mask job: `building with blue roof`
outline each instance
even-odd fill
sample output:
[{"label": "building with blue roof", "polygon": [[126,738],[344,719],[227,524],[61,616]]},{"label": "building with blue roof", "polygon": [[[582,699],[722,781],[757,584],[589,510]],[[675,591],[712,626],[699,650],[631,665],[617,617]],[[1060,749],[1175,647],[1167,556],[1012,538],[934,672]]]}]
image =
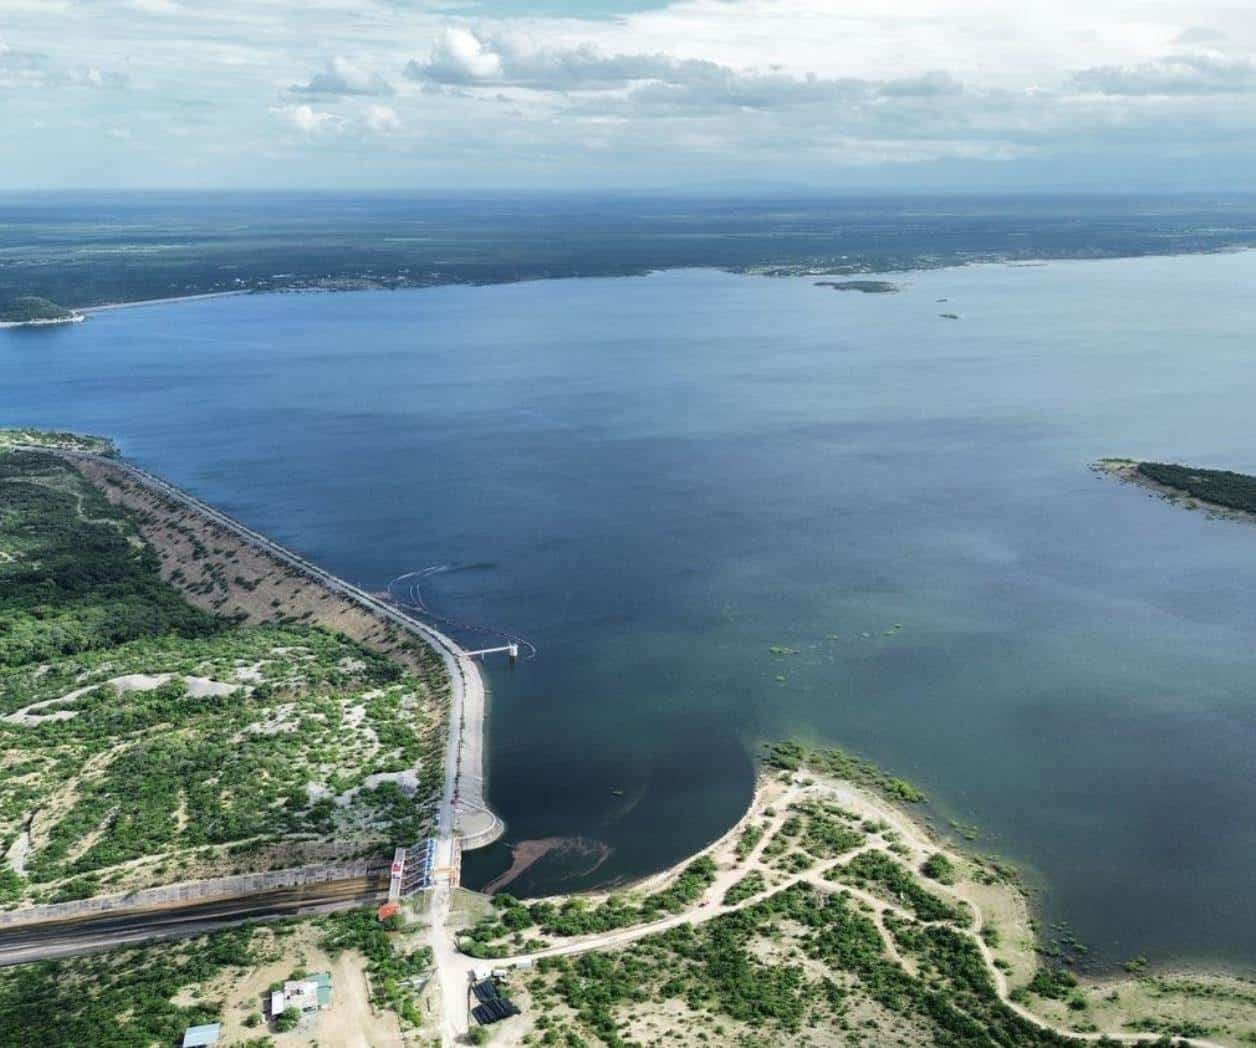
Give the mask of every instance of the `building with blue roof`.
[{"label": "building with blue roof", "polygon": [[216,1045],[219,1039],[221,1030],[221,1024],[215,1023],[190,1027],[185,1032],[182,1042],[182,1048],[203,1048]]}]

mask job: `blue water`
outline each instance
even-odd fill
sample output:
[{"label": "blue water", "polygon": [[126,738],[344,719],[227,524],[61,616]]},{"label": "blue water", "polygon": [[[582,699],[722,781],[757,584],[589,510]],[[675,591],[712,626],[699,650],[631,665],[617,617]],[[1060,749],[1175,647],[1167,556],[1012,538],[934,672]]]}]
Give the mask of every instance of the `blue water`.
[{"label": "blue water", "polygon": [[1086,470],[1100,455],[1125,454],[1256,472],[1252,426],[1256,253],[953,269],[906,275],[901,295],[839,294],[802,279],[766,279],[690,269],[643,277],[340,295],[244,297],[102,313],[72,328],[0,332],[0,419],[114,435],[123,452],[348,578],[377,589],[402,572],[449,564],[425,581],[424,597],[440,613],[514,629],[540,646],[536,661],[491,671],[490,797],[510,826],[505,844],[466,858],[468,879],[484,882],[507,866],[509,842],[557,836],[584,842],[538,864],[511,888],[526,893],[607,883],[671,864],[723,831],[748,801],[757,741],[795,735],[844,744],[924,788],[942,829],[950,817],[982,829],[977,847],[1013,858],[1042,889],[1041,906],[1108,960],[1218,958],[1249,966],[1256,955],[1256,528],[1182,511]]}]

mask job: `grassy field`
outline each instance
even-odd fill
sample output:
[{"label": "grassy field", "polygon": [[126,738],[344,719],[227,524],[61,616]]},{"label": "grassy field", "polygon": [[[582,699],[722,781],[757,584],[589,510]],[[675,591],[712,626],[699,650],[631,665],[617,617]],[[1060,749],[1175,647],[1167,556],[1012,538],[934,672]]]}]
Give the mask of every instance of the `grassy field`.
[{"label": "grassy field", "polygon": [[110,504],[72,468],[49,453],[0,451],[0,836],[7,859],[0,876],[4,900],[69,898],[212,873],[293,863],[331,843],[375,851],[426,834],[442,780],[443,689],[355,641],[310,625],[244,625],[196,608],[160,576],[158,556],[139,538],[133,518]]}]

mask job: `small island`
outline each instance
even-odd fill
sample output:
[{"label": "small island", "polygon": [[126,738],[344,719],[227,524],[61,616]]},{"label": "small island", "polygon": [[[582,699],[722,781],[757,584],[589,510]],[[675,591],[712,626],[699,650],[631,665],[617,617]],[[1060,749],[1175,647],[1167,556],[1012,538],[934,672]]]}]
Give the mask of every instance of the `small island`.
[{"label": "small island", "polygon": [[21,296],[0,303],[0,326],[30,326],[80,322],[86,319],[83,314],[67,309],[48,299],[37,296]]},{"label": "small island", "polygon": [[902,288],[892,282],[880,280],[848,280],[844,281],[817,281],[815,287],[826,287],[841,291],[854,291],[869,294],[898,293]]},{"label": "small island", "polygon": [[1169,501],[1189,509],[1202,508],[1215,515],[1256,520],[1256,477],[1237,472],[1123,458],[1103,458],[1092,467],[1096,471],[1144,487]]}]

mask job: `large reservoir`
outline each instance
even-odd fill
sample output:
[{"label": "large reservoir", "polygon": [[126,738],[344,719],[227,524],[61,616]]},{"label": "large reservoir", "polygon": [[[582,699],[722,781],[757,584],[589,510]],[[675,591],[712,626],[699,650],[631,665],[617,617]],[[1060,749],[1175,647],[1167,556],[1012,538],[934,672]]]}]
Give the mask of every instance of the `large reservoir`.
[{"label": "large reservoir", "polygon": [[0,332],[0,415],[5,423],[109,434],[126,455],[356,583],[378,591],[401,574],[422,570],[421,599],[438,616],[521,634],[540,652],[512,669],[490,662],[489,798],[510,827],[504,842],[464,860],[465,880],[487,884],[511,864],[510,845],[528,841],[545,855],[509,885],[525,895],[625,881],[675,863],[728,828],[750,799],[756,745],[782,736],[843,745],[924,789],[940,831],[958,823],[974,844],[1022,865],[1045,910],[1111,964],[1140,953],[1159,961],[1228,960],[1251,967],[1256,938],[1256,527],[1179,509],[1087,470],[1099,456],[1124,455],[1256,472],[1253,432],[1256,253],[1024,265],[988,265],[892,275],[898,294],[835,291],[812,283],[687,269],[640,277],[354,294],[247,296],[100,312],[80,326]]}]

